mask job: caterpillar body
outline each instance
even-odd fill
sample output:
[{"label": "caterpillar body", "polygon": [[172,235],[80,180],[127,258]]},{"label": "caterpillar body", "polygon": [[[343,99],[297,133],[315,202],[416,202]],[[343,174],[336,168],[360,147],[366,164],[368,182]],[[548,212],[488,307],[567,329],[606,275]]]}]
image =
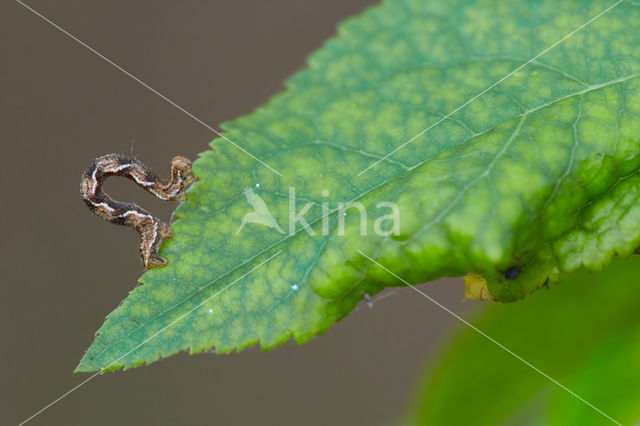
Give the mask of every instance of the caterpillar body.
[{"label": "caterpillar body", "polygon": [[140,235],[140,256],[146,269],[167,265],[167,260],[159,256],[158,251],[160,244],[165,240],[172,237],[173,233],[168,225],[135,204],[116,201],[103,192],[103,181],[110,176],[119,176],[128,178],[158,198],[168,201],[184,201],[186,197],[186,191],[195,180],[191,167],[191,163],[186,157],[176,156],[171,160],[170,179],[165,183],[145,165],[133,157],[117,154],[110,154],[96,158],[82,175],[81,186],[81,194],[82,198],[91,211],[103,219],[111,223],[134,228]]}]

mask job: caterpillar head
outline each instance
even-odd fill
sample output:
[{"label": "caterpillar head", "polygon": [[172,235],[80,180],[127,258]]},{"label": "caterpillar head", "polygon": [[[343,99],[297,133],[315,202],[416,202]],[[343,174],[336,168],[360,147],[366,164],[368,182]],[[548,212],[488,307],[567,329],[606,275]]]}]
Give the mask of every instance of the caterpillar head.
[{"label": "caterpillar head", "polygon": [[196,179],[192,171],[192,162],[185,157],[181,156],[175,156],[171,162],[171,171],[172,177],[180,183],[180,187],[179,194],[183,194],[193,183]]}]

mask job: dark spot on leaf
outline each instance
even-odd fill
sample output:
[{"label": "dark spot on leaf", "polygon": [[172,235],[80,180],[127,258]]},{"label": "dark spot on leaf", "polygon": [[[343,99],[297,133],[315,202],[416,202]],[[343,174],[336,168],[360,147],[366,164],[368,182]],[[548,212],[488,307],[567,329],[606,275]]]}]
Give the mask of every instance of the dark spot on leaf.
[{"label": "dark spot on leaf", "polygon": [[517,278],[520,273],[521,269],[521,265],[515,265],[510,267],[502,273],[507,280],[512,280],[516,278]]}]

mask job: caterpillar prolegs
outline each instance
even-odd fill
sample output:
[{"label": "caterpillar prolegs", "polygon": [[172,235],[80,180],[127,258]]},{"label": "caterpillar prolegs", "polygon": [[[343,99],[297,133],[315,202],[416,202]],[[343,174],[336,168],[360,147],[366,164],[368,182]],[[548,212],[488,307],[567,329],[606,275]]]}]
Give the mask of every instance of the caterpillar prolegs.
[{"label": "caterpillar prolegs", "polygon": [[103,219],[111,223],[132,227],[140,234],[140,255],[146,269],[166,265],[167,260],[159,256],[158,252],[159,246],[165,239],[171,238],[173,234],[168,224],[161,221],[135,204],[116,201],[103,192],[102,185],[104,180],[110,176],[121,176],[130,179],[150,193],[163,200],[170,201],[183,201],[187,198],[185,192],[195,180],[191,167],[191,163],[186,157],[176,156],[171,160],[170,179],[166,184],[147,167],[136,159],[128,156],[116,154],[109,154],[95,159],[82,175],[81,188],[81,194],[84,201],[92,212]]}]

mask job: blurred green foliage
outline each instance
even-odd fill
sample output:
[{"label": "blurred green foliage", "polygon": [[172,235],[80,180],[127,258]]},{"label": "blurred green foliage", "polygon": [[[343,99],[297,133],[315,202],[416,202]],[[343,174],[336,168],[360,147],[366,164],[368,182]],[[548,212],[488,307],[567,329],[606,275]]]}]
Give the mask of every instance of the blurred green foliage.
[{"label": "blurred green foliage", "polygon": [[[470,321],[481,330],[536,367],[620,423],[627,425],[639,424],[640,414],[640,255],[623,260],[616,260],[607,270],[593,274],[581,270],[557,288],[537,293],[514,305],[494,305]],[[581,425],[606,425],[615,423],[510,354],[470,328],[460,324],[458,332],[450,339],[440,357],[428,367],[420,384],[407,424],[420,425]]]}]

